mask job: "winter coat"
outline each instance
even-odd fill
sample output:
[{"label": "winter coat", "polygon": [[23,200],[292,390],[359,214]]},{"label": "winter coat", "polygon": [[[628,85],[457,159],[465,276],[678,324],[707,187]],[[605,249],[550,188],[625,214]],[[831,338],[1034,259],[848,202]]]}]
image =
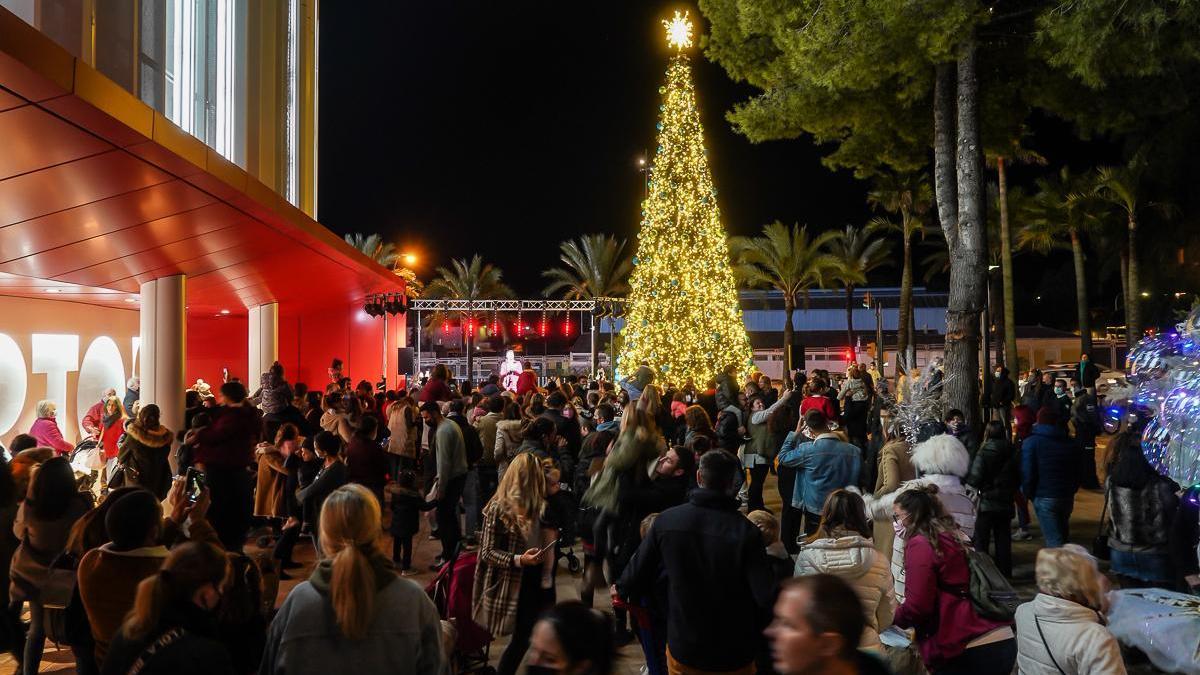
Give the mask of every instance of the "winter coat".
[{"label": "winter coat", "polygon": [[[904,483],[895,491],[882,495],[865,495],[868,516],[874,521],[891,522],[895,498],[903,491],[929,484],[938,486],[937,498],[968,539],[973,538],[977,507],[972,497],[968,494],[961,480],[968,470],[969,457],[965,448],[956,438],[943,433],[917,445],[912,455],[912,464],[916,470],[923,473],[920,477]],[[902,604],[905,599],[905,540],[894,536],[892,551],[891,568],[894,579],[897,602]]]},{"label": "winter coat", "polygon": [[348,482],[346,465],[341,460],[336,460],[327,466],[323,466],[317,476],[311,483],[297,491],[296,495],[297,501],[304,505],[304,520],[315,527],[319,522],[321,508],[325,499],[335,490]]},{"label": "winter coat", "polygon": [[784,404],[790,397],[786,395],[763,410],[750,414],[748,430],[750,441],[746,444],[743,461],[745,467],[749,468],[761,464],[769,464],[777,455],[780,449],[775,443],[767,424],[771,415]]},{"label": "winter coat", "polygon": [[109,543],[89,551],[79,560],[78,581],[80,599],[87,614],[95,645],[95,654],[98,664],[103,662],[109,646],[128,612],[133,606],[138,585],[140,581],[158,572],[168,554],[166,546],[158,545],[123,551],[115,551]]},{"label": "winter coat", "polygon": [[220,639],[214,616],[187,600],[165,608],[158,630],[153,630],[147,638],[140,640],[130,640],[121,629],[114,638],[101,669],[101,675],[126,675],[137,660],[145,655],[147,648],[170,630],[178,631],[176,638],[155,652],[140,671],[140,675],[234,675],[235,670],[229,649]]},{"label": "winter coat", "polygon": [[1031,436],[1024,440],[1021,451],[1023,493],[1029,498],[1073,498],[1079,484],[1079,464],[1082,454],[1078,446],[1068,438],[1064,428],[1058,425],[1034,424]]},{"label": "winter coat", "polygon": [[418,402],[422,403],[431,402],[439,402],[448,401],[453,397],[447,383],[443,380],[431,378],[422,388],[418,394]]},{"label": "winter coat", "polygon": [[[885,495],[896,491],[902,483],[916,478],[916,471],[910,459],[909,445],[901,440],[894,440],[884,445],[880,450],[878,472],[873,495]],[[877,551],[890,560],[894,536],[894,532],[890,518],[874,518],[873,522],[873,541]]]},{"label": "winter coat", "polygon": [[856,484],[861,468],[861,452],[857,447],[843,441],[834,433],[822,433],[814,441],[804,442],[804,437],[790,431],[784,442],[777,460],[780,466],[796,469],[796,477],[792,505],[814,514],[820,514],[826,498],[833,490]]},{"label": "winter coat", "polygon": [[1076,396],[1071,406],[1070,419],[1077,437],[1094,436],[1102,431],[1099,409],[1096,397],[1086,391]]},{"label": "winter coat", "polygon": [[257,478],[254,505],[254,515],[267,517],[284,518],[287,514],[285,488],[288,472],[284,465],[286,459],[275,446],[263,442],[256,449],[257,465]]},{"label": "winter coat", "polygon": [[716,377],[715,404],[718,411],[731,406],[737,406],[739,388],[733,377],[726,373],[721,373]]},{"label": "winter coat", "polygon": [[925,664],[934,672],[947,661],[960,655],[971,641],[1008,624],[983,618],[975,610],[969,596],[970,573],[965,549],[954,534],[941,533],[938,538],[938,552],[934,551],[932,544],[925,536],[919,534],[908,538],[905,547],[906,568],[909,594],[893,615],[896,626],[915,629],[919,651]]},{"label": "winter coat", "polygon": [[537,390],[537,373],[531,369],[524,369],[518,377],[516,388],[516,392],[518,399],[522,399],[526,394]]},{"label": "winter coat", "polygon": [[664,570],[670,599],[666,641],[673,657],[683,665],[715,671],[732,671],[752,664],[771,605],[775,587],[759,530],[737,511],[737,500],[714,490],[702,488],[693,491],[688,503],[661,512],[616,584],[619,595],[626,599],[651,596]]},{"label": "winter coat", "polygon": [[1094,610],[1066,599],[1039,593],[1033,600],[1018,607],[1015,617],[1017,642],[1017,668],[1020,675],[1087,675],[1092,674],[1123,675],[1126,671],[1117,640],[1104,625],[1100,615]]},{"label": "winter coat", "polygon": [[992,384],[990,404],[992,408],[1007,409],[1012,406],[1016,396],[1016,388],[1011,378],[1007,368],[1001,368],[1001,377],[995,378]]},{"label": "winter coat", "polygon": [[104,459],[112,459],[118,456],[119,452],[119,441],[125,430],[125,418],[119,418],[108,426],[103,428],[101,435],[100,442]]},{"label": "winter coat", "polygon": [[412,581],[398,577],[390,562],[376,554],[370,560],[375,586],[374,613],[364,638],[351,641],[342,635],[334,617],[331,595],[331,561],[327,560],[319,564],[308,581],[301,583],[289,593],[270,626],[266,648],[259,671],[259,675],[284,675],[290,673],[424,673],[442,675],[449,673],[448,663],[443,650],[441,625],[436,607],[422,589]]},{"label": "winter coat", "polygon": [[826,420],[836,421],[838,417],[837,411],[833,403],[828,397],[821,395],[810,395],[803,399],[800,406],[800,416],[802,419],[808,411],[814,409],[819,410],[825,416]]},{"label": "winter coat", "polygon": [[53,448],[59,456],[73,451],[74,446],[63,437],[54,417],[36,419],[28,432],[36,441],[38,447],[46,447]]},{"label": "winter coat", "polygon": [[1110,530],[1108,540],[1111,548],[1128,553],[1166,553],[1170,550],[1169,536],[1173,519],[1179,504],[1176,484],[1164,476],[1155,476],[1140,489],[1117,486],[1111,477],[1106,479],[1105,486],[1109,507]]},{"label": "winter coat", "polygon": [[445,417],[438,425],[433,436],[433,446],[435,454],[438,479],[443,490],[450,481],[467,473],[468,469],[466,453],[466,445],[460,425],[453,420]]},{"label": "winter coat", "polygon": [[140,400],[140,390],[138,390],[127,388],[122,402],[124,413],[128,416],[133,416],[133,405]]},{"label": "winter coat", "polygon": [[98,436],[102,425],[102,420],[104,413],[105,401],[102,400],[91,405],[80,422],[81,431],[89,437],[94,438]]},{"label": "winter coat", "polygon": [[1081,361],[1076,368],[1075,372],[1079,379],[1082,386],[1086,388],[1094,387],[1100,376],[1100,368],[1090,361],[1085,362]]},{"label": "winter coat", "polygon": [[[528,535],[517,526],[515,520],[504,516],[501,505],[496,501],[490,501],[482,511],[482,530],[472,594],[472,619],[487,630],[495,638],[512,633],[515,624],[523,570],[516,562],[516,558],[530,548]],[[535,519],[529,523],[529,527],[540,529],[540,524]]]},{"label": "winter coat", "polygon": [[437,502],[429,502],[416,490],[389,487],[388,490],[391,494],[390,505],[392,516],[389,531],[394,537],[409,537],[415,535],[419,530],[419,516],[420,512],[431,510],[436,507]]},{"label": "winter coat", "polygon": [[498,425],[501,420],[501,414],[489,412],[476,418],[473,424],[478,434],[483,449],[482,456],[478,464],[485,467],[497,467],[497,460],[495,452]]},{"label": "winter coat", "polygon": [[381,507],[383,503],[383,493],[390,467],[387,454],[375,441],[356,433],[346,448],[344,459],[347,469],[347,481],[368,487],[379,499]]},{"label": "winter coat", "polygon": [[134,472],[126,474],[127,483],[139,485],[152,492],[160,500],[164,499],[170,487],[171,481],[171,472],[168,459],[173,436],[170,430],[161,425],[154,429],[147,429],[135,421],[126,428],[124,439],[121,443],[118,461]]},{"label": "winter coat", "polygon": [[11,599],[15,601],[38,597],[49,576],[49,566],[65,550],[71,529],[82,516],[92,508],[91,495],[87,493],[76,493],[70,497],[70,502],[64,514],[55,520],[39,520],[27,500],[18,507],[12,530],[15,537],[20,542],[12,559],[10,571],[12,582],[10,590]]},{"label": "winter coat", "polygon": [[501,420],[497,422],[494,449],[494,455],[498,469],[498,474],[502,476],[510,461],[516,456],[518,448],[522,445],[523,438],[521,432],[522,424],[521,420]]},{"label": "winter coat", "polygon": [[416,458],[416,422],[417,414],[410,405],[393,405],[388,409],[387,418],[387,426],[389,433],[387,452],[412,459]]},{"label": "winter coat", "polygon": [[194,462],[209,467],[236,469],[242,469],[254,463],[254,451],[261,429],[261,420],[258,410],[247,405],[228,405],[214,410],[214,421],[197,433],[198,446],[195,453]]},{"label": "winter coat", "polygon": [[976,454],[965,483],[979,492],[979,512],[1010,514],[1014,513],[1013,498],[1020,481],[1020,453],[1012,448],[1011,444],[1001,439],[987,439]]},{"label": "winter coat", "polygon": [[263,373],[260,379],[259,406],[264,414],[275,415],[280,413],[292,403],[292,389],[285,379],[272,380],[271,373]]},{"label": "winter coat", "polygon": [[887,558],[876,551],[873,542],[857,534],[838,533],[839,537],[818,539],[803,546],[797,554],[795,566],[795,576],[807,576],[821,573],[839,576],[853,588],[862,602],[866,624],[860,644],[861,648],[880,650],[879,631],[891,625],[895,607],[894,584]]},{"label": "winter coat", "polygon": [[322,415],[320,419],[319,424],[322,430],[338,435],[344,443],[349,443],[353,435],[354,427],[347,414],[331,410],[326,410]]}]

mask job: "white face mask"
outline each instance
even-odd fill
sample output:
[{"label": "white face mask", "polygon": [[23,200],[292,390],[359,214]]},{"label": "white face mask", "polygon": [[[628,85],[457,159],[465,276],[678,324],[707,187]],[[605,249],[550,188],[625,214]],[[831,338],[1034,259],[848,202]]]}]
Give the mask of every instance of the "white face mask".
[{"label": "white face mask", "polygon": [[893,518],[893,529],[896,537],[900,539],[906,539],[906,527],[902,520]]}]

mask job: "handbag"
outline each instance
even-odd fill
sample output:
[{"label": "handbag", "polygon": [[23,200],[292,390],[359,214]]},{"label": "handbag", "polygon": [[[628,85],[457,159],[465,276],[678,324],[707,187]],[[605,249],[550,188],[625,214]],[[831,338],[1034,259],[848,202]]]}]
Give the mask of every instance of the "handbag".
[{"label": "handbag", "polygon": [[1099,560],[1110,560],[1111,554],[1107,529],[1107,520],[1106,516],[1109,503],[1109,491],[1105,488],[1105,495],[1097,533],[1092,542],[1092,555]]}]

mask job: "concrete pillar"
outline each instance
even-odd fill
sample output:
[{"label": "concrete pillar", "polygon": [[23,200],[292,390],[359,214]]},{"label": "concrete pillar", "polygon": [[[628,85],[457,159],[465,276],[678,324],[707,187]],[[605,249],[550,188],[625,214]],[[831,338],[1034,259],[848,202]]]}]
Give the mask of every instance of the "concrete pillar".
[{"label": "concrete pillar", "polygon": [[252,393],[257,389],[261,375],[269,370],[272,364],[278,360],[278,303],[270,303],[249,308],[248,329],[248,368],[246,382],[248,390]]},{"label": "concrete pillar", "polygon": [[[157,279],[141,285],[140,340],[139,356],[141,377],[140,399],[144,405],[152,403],[160,407],[160,423],[177,433],[183,426],[185,390],[188,385],[185,381],[186,328],[186,278],[182,274]],[[170,456],[173,471],[176,467],[173,452]]]}]

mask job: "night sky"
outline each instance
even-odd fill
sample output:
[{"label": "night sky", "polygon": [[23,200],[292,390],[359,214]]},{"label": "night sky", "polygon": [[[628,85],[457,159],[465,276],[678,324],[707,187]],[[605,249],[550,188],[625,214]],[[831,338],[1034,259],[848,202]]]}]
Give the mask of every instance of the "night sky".
[{"label": "night sky", "polygon": [[[524,297],[541,296],[541,270],[556,264],[560,241],[588,232],[610,232],[633,241],[643,188],[636,160],[653,150],[661,86],[669,57],[659,21],[680,4],[658,1],[573,3],[541,1],[498,3],[456,0],[452,2],[386,3],[321,3],[319,218],[337,233],[376,231],[423,256],[417,272],[428,279],[434,266],[478,252],[502,268],[509,283]],[[731,234],[753,234],[769,221],[810,223],[817,230],[866,220],[865,184],[820,166],[820,151],[806,140],[753,145],[730,129],[723,113],[754,90],[731,82],[720,67],[705,61],[697,48],[693,55],[699,101],[725,225]]]}]

